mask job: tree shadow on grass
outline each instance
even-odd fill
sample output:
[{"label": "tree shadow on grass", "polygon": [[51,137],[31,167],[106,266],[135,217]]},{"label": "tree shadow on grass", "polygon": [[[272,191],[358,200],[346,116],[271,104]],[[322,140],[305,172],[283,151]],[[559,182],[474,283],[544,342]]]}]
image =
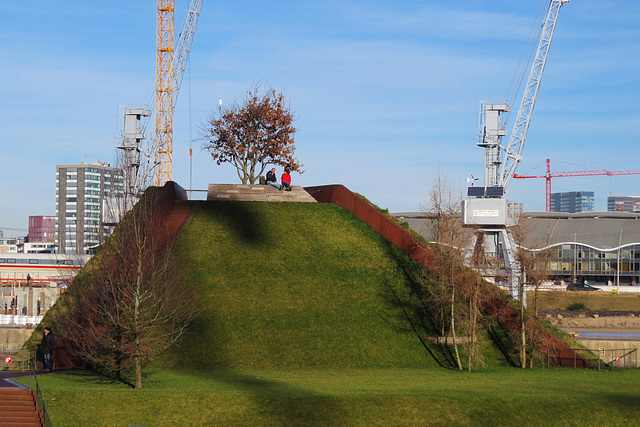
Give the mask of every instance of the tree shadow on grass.
[{"label": "tree shadow on grass", "polygon": [[336,403],[336,399],[330,396],[320,395],[315,391],[307,390],[299,387],[295,387],[280,381],[265,379],[255,376],[230,370],[216,370],[205,374],[212,379],[227,384],[250,398],[260,409],[258,415],[268,418],[268,425],[348,425],[348,411]]},{"label": "tree shadow on grass", "polygon": [[426,341],[421,334],[421,331],[425,331],[426,329],[423,321],[416,318],[414,311],[415,311],[415,307],[409,302],[402,301],[395,290],[394,290],[388,282],[386,285],[390,296],[388,300],[390,304],[402,312],[397,316],[409,325],[411,330],[431,357],[440,367],[452,369],[452,361],[447,356],[446,352],[443,352],[441,346],[436,346],[444,358],[444,363],[431,348],[431,344]]},{"label": "tree shadow on grass", "polygon": [[90,369],[72,369],[64,371],[64,375],[71,378],[76,383],[101,386],[122,384],[132,388],[135,387],[133,383],[127,380],[126,374],[121,378],[117,378],[113,375],[109,375]]},{"label": "tree shadow on grass", "polygon": [[640,415],[640,393],[636,391],[635,393],[630,394],[628,391],[617,393],[602,394],[598,399],[604,402],[609,402],[605,405],[623,413],[628,413],[633,416],[636,421]]},{"label": "tree shadow on grass", "polygon": [[228,229],[244,242],[249,244],[258,245],[266,244],[267,236],[265,229],[266,225],[261,214],[261,209],[256,207],[256,203],[233,201],[220,201],[201,204],[199,210],[206,216],[212,218],[213,221],[221,220],[228,224]]},{"label": "tree shadow on grass", "polygon": [[[398,315],[401,321],[408,323],[416,337],[429,354],[442,368],[455,369],[455,359],[450,346],[433,344],[425,339],[424,334],[439,335],[433,319],[429,310],[420,307],[408,298],[402,299],[394,289],[387,283],[387,291],[385,297],[390,305],[399,311]],[[388,255],[396,262],[398,270],[402,273],[406,287],[413,298],[422,299],[424,290],[424,283],[419,279],[423,273],[423,268],[402,252],[389,241],[385,241]]]}]

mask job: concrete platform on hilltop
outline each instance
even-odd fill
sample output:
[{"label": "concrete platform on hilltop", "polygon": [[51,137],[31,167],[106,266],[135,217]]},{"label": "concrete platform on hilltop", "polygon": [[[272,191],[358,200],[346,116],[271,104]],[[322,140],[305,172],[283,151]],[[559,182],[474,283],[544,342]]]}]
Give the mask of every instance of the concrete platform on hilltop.
[{"label": "concrete platform on hilltop", "polygon": [[300,186],[292,186],[292,191],[280,191],[272,186],[266,185],[224,184],[209,184],[207,196],[207,201],[229,201],[233,200],[238,201],[260,201],[283,202],[316,202],[316,200],[311,196]]}]

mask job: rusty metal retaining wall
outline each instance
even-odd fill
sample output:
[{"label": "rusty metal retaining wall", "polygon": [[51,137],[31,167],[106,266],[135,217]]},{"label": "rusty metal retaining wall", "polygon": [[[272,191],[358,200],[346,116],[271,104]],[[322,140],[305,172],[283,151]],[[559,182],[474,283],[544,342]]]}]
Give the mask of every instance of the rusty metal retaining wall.
[{"label": "rusty metal retaining wall", "polygon": [[[319,202],[324,203],[336,203],[351,212],[358,218],[369,225],[376,231],[427,269],[432,270],[434,258],[433,250],[426,244],[412,236],[410,232],[378,210],[368,202],[342,185],[327,185],[323,186],[305,187],[305,190]],[[485,295],[481,304],[482,309],[517,334],[520,333],[520,318],[519,311],[502,296],[497,288],[485,287]],[[541,346],[543,351],[551,347],[561,348],[569,354],[572,361],[576,359],[581,367],[594,367],[592,363],[582,357],[560,340],[544,329],[538,329],[537,333],[542,342]],[[561,358],[561,365],[565,359]]]},{"label": "rusty metal retaining wall", "polygon": [[324,203],[334,203],[339,205],[351,212],[361,220],[369,225],[376,231],[416,261],[425,266],[429,266],[433,259],[432,249],[415,238],[410,232],[399,225],[395,221],[376,209],[369,203],[342,185],[325,185],[327,186],[305,187],[305,190],[319,202]]}]

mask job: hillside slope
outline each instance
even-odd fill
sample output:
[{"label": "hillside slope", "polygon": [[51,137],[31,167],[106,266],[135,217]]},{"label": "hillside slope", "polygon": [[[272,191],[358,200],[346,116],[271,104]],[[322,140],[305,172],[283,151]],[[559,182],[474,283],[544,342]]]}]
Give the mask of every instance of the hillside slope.
[{"label": "hillside slope", "polygon": [[[174,189],[165,186],[159,199],[165,213],[157,232],[168,238],[178,233],[170,248],[177,261],[191,270],[186,292],[199,295],[183,307],[197,314],[189,332],[166,356],[178,366],[200,369],[225,367],[263,369],[300,368],[402,367],[455,366],[452,346],[432,344],[427,337],[440,337],[442,307],[433,307],[433,263],[438,252],[414,238],[403,228],[394,223],[379,224],[382,215],[372,207],[365,213],[334,203],[307,204],[282,202],[212,201],[189,205],[186,225],[182,222],[169,233],[166,212],[184,208],[184,200],[173,195]],[[486,315],[479,323],[478,351],[482,353],[478,365],[515,364],[514,331],[519,329],[518,312],[499,290],[488,286],[481,288],[480,301]],[[91,304],[86,298],[100,281],[101,257],[99,252],[74,280],[73,285],[46,314],[45,322],[53,327],[62,344],[56,355],[58,366],[72,366],[81,363],[71,345],[63,341],[76,324],[69,322],[80,306]],[[527,321],[540,348],[566,346],[539,322]],[[474,273],[464,268],[461,284],[476,280]],[[24,348],[36,348],[40,334],[35,332]],[[467,304],[462,298],[456,309],[464,313]],[[574,361],[576,355],[570,354],[567,360]],[[398,237],[403,250],[397,249]]]},{"label": "hillside slope", "polygon": [[410,291],[397,259],[409,262],[408,258],[365,224],[337,205],[257,202],[202,202],[177,237],[174,249],[183,262],[192,265],[191,284],[198,287],[202,297],[197,305],[203,310],[175,356],[179,365],[196,367],[273,368],[306,367],[347,367],[428,366],[436,363],[414,331],[402,307],[410,302]]}]

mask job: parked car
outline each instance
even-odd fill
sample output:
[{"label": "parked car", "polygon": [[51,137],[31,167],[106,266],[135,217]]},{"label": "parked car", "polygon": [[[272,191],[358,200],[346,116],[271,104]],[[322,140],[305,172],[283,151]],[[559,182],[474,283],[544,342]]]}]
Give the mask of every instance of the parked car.
[{"label": "parked car", "polygon": [[567,286],[566,290],[571,291],[600,291],[603,289],[595,287],[585,283],[572,283]]}]

